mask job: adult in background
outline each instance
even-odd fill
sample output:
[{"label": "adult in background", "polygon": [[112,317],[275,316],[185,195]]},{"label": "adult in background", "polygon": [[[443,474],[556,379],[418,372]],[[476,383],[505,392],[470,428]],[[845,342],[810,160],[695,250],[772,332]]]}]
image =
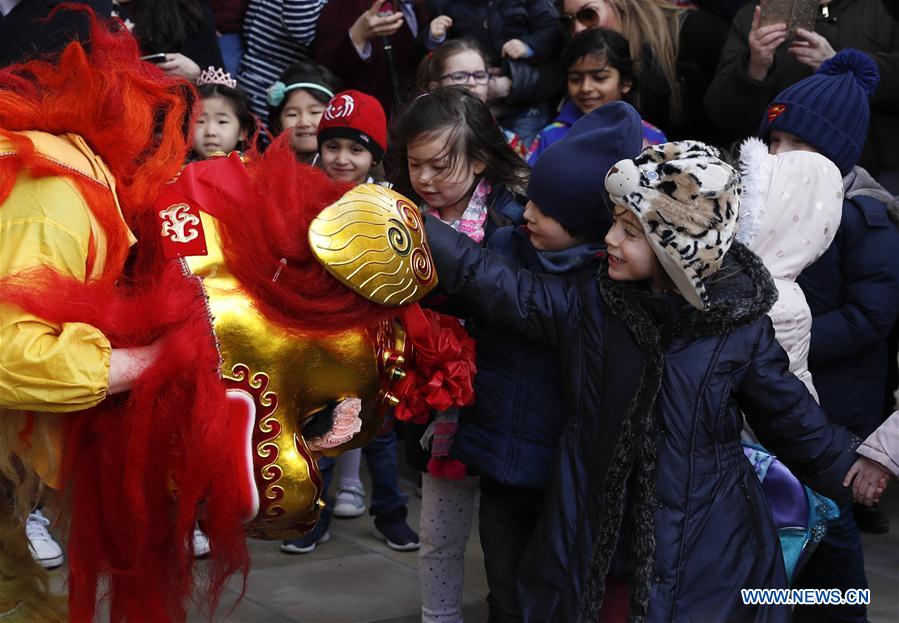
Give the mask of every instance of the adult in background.
[{"label": "adult in background", "polygon": [[651,120],[672,140],[686,138],[714,141],[718,138],[701,105],[706,91],[714,76],[718,58],[727,36],[727,23],[713,13],[664,0],[562,0],[562,24],[570,37],[587,29],[602,27],[621,33],[629,42],[631,57],[636,65],[636,77],[641,93],[640,112],[643,117]]},{"label": "adult in background", "polygon": [[394,104],[411,91],[417,65],[424,53],[424,47],[417,41],[418,25],[426,23],[424,14],[412,1],[368,0],[331,0],[323,10],[318,21],[315,54],[316,61],[327,67],[350,86],[376,97],[389,117]]},{"label": "adult in background", "polygon": [[249,95],[253,111],[264,121],[268,120],[267,90],[291,64],[301,60],[312,61],[311,47],[316,37],[316,22],[328,0],[250,0],[244,22],[245,50],[238,74],[238,83]]},{"label": "adult in background", "polygon": [[249,2],[249,0],[209,0],[215,19],[215,27],[218,38],[218,44],[223,58],[225,70],[232,75],[236,76],[238,71],[240,61],[245,49],[243,34],[243,23]]},{"label": "adult in background", "polygon": [[202,70],[210,66],[222,67],[223,63],[213,24],[214,18],[207,0],[116,0],[113,13],[122,19],[138,40],[143,54],[148,55],[164,54],[165,58],[152,60],[168,75],[180,77],[195,83]]},{"label": "adult in background", "polygon": [[880,72],[880,85],[871,99],[871,121],[866,144],[859,163],[893,194],[899,193],[899,154],[895,147],[899,138],[899,21],[891,17],[883,3],[858,0],[822,0],[813,32],[800,29],[792,42],[788,42],[787,28],[781,25],[760,26],[760,8],[751,6],[743,7],[734,19],[713,83],[707,92],[704,105],[714,124],[723,131],[727,141],[753,134],[769,103],[777,93],[808,76],[841,49],[854,48],[868,53],[874,60]]}]

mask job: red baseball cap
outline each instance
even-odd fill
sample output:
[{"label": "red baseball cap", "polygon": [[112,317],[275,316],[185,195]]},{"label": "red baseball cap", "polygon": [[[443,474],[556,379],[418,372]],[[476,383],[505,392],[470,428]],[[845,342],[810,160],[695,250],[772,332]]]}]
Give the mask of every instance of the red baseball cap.
[{"label": "red baseball cap", "polygon": [[329,102],[321,118],[318,128],[319,147],[327,138],[346,138],[354,140],[370,151],[377,162],[381,160],[386,149],[387,137],[387,124],[384,109],[376,98],[356,90],[347,90],[336,94]]}]

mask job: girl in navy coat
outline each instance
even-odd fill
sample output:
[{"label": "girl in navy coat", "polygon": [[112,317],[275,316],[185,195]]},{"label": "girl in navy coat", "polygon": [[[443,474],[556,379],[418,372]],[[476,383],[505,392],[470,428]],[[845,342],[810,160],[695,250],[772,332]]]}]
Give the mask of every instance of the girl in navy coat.
[{"label": "girl in navy coat", "polygon": [[564,430],[550,499],[521,567],[524,620],[566,622],[628,619],[654,621],[789,621],[789,606],[743,605],[741,588],[785,588],[787,584],[779,542],[761,486],[739,445],[744,412],[761,441],[812,487],[836,499],[848,498],[840,480],[852,464],[857,439],[827,418],[795,375],[766,315],[777,291],[759,259],[734,239],[738,219],[740,178],[712,147],[691,141],[650,146],[635,160],[622,160],[611,169],[605,181],[614,206],[614,223],[607,236],[608,254],[597,273],[566,280],[515,269],[428,218],[427,230],[443,290],[477,316],[500,322],[560,350],[570,417]]}]

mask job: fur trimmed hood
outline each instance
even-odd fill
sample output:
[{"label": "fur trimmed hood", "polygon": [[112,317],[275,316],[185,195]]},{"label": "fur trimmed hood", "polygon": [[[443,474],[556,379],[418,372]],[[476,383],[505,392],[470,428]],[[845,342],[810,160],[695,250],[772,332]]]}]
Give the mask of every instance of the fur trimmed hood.
[{"label": "fur trimmed hood", "polygon": [[765,265],[776,278],[794,281],[805,268],[815,262],[829,247],[839,227],[842,216],[843,181],[837,166],[820,154],[801,151],[794,151],[772,156],[763,142],[751,137],[742,144],[740,152],[740,163],[744,192],[740,206],[740,222],[737,238],[761,257]]}]

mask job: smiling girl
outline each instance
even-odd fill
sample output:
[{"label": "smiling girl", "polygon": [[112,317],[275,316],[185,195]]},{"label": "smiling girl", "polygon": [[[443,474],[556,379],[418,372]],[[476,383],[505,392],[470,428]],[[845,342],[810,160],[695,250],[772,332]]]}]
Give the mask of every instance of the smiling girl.
[{"label": "smiling girl", "polygon": [[245,93],[236,87],[236,82],[229,74],[211,67],[199,75],[198,88],[201,100],[202,110],[195,123],[192,157],[196,160],[203,160],[218,152],[226,154],[241,148],[254,133],[257,122],[249,107],[249,102]]},{"label": "smiling girl", "polygon": [[[547,147],[565,136],[573,124],[585,114],[614,101],[636,101],[634,66],[629,50],[627,40],[614,31],[600,28],[578,33],[571,41],[563,56],[563,65],[566,72],[567,98],[556,120],[540,132],[530,147],[527,157],[528,163],[532,165]],[[644,136],[643,146],[658,144],[667,140],[664,134],[654,126],[643,120]]]},{"label": "smiling girl", "polygon": [[337,80],[326,68],[310,63],[299,62],[289,67],[277,82],[268,89],[269,116],[272,133],[277,136],[291,129],[290,141],[299,161],[307,163],[315,162],[318,149],[317,130],[320,119],[336,89]]}]

